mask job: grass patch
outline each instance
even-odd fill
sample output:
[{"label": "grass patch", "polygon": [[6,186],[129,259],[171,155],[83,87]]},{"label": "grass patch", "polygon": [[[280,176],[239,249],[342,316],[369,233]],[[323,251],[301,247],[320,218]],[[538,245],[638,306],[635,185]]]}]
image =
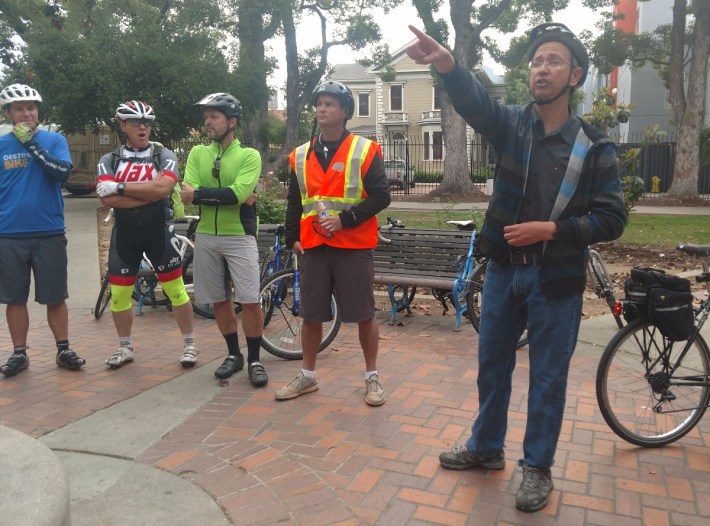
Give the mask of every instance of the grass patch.
[{"label": "grass patch", "polygon": [[[679,242],[704,244],[710,244],[710,216],[633,214],[619,242],[630,245],[652,246],[664,249],[673,249]],[[452,220],[464,220],[473,219],[479,227],[483,224],[483,213],[475,211],[443,210],[422,210],[418,211],[392,210],[386,210],[378,215],[378,224],[385,225],[387,216],[401,221],[410,228],[446,229],[455,228],[445,222]]]}]

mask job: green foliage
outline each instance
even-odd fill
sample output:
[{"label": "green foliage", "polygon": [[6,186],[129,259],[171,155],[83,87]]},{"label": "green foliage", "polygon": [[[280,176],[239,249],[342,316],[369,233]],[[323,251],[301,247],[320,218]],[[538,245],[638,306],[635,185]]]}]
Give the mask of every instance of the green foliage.
[{"label": "green foliage", "polygon": [[116,105],[125,100],[141,98],[155,107],[157,118],[152,137],[162,142],[186,135],[187,128],[198,123],[197,114],[191,109],[194,102],[219,86],[227,92],[234,84],[235,74],[231,73],[217,42],[225,36],[216,28],[222,17],[218,4],[207,0],[174,1],[166,12],[162,2],[139,0],[128,2],[87,2],[83,0],[66,0],[58,23],[49,23],[40,11],[25,13],[31,21],[22,37],[26,46],[21,63],[12,66],[10,76],[36,86],[44,98],[44,117],[60,125],[66,133],[83,132],[86,127],[97,127],[102,121],[111,125]]},{"label": "green foliage", "polygon": [[605,132],[621,123],[628,122],[631,110],[634,105],[621,104],[615,105],[615,97],[607,93],[605,89],[602,89],[595,94],[591,112],[582,116],[586,121]]},{"label": "green foliage", "polygon": [[705,166],[710,165],[710,127],[706,127],[701,130],[700,135],[700,162],[701,166]]},{"label": "green foliage", "polygon": [[621,178],[623,194],[624,194],[624,205],[627,216],[627,218],[635,205],[642,196],[645,188],[644,180],[640,177],[632,175],[630,176],[626,176]]},{"label": "green foliage", "polygon": [[284,200],[280,198],[278,192],[274,189],[268,189],[259,193],[256,205],[257,207],[257,214],[261,223],[269,224],[285,223],[286,205]]},{"label": "green foliage", "polygon": [[416,170],[415,175],[415,183],[441,183],[443,176],[443,172],[438,171],[420,170]]},{"label": "green foliage", "polygon": [[494,177],[494,169],[487,167],[483,167],[477,169],[472,173],[471,178],[474,183],[485,183],[487,179],[490,179]]}]

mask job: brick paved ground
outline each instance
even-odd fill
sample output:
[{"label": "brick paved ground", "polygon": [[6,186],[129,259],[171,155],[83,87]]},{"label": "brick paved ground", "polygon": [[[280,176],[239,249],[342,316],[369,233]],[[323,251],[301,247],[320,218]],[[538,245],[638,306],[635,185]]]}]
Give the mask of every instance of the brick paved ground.
[{"label": "brick paved ground", "polygon": [[[525,420],[527,360],[525,352],[520,352],[511,406],[506,455],[509,461],[504,471],[449,472],[438,467],[438,453],[466,438],[477,408],[474,365],[477,337],[470,326],[455,334],[452,319],[419,314],[403,326],[389,326],[382,320],[379,370],[389,396],[386,405],[375,409],[364,404],[363,362],[352,327],[344,326],[332,347],[318,356],[319,391],[288,402],[275,402],[272,393],[295,375],[301,363],[263,356],[271,379],[266,389],[253,390],[243,376],[233,379],[216,397],[144,453],[140,460],[195,482],[215,498],[235,524],[382,525],[456,524],[487,525],[707,525],[710,517],[710,417],[678,443],[659,450],[641,450],[621,441],[607,428],[595,404],[594,381],[597,354],[579,351],[573,360],[565,422],[553,475],[556,487],[548,508],[535,514],[524,514],[514,509],[514,497],[521,475],[514,462],[520,455]],[[59,371],[54,364],[53,342],[46,324],[33,319],[30,337],[31,368],[14,379],[0,379],[0,423],[38,437],[186,372],[177,363],[180,336],[173,322],[164,310],[154,310],[135,321],[136,362],[117,371],[106,371],[103,361],[116,345],[110,316],[96,322],[89,314],[71,316],[72,345],[89,363],[81,373]],[[211,321],[197,319],[196,328],[204,364],[223,355],[223,343]],[[0,322],[2,361],[10,347],[4,320]]]}]

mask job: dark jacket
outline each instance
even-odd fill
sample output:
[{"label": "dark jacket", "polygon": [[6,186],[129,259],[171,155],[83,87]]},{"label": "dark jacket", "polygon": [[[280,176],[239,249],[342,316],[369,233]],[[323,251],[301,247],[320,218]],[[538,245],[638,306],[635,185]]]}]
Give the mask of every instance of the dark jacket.
[{"label": "dark jacket", "polygon": [[[588,245],[618,238],[623,232],[626,220],[615,146],[601,131],[580,119],[583,131],[593,143],[585,158],[578,186],[556,223],[557,229],[554,240],[547,242],[540,271],[544,292],[552,296],[561,296],[582,292],[585,286]],[[533,103],[526,106],[503,105],[492,99],[471,73],[459,66],[452,72],[441,77],[456,110],[472,128],[486,137],[495,149],[498,158],[493,193],[477,245],[481,253],[498,261],[506,261],[511,248],[503,237],[503,226],[516,224],[521,210],[531,142],[533,138]]]}]

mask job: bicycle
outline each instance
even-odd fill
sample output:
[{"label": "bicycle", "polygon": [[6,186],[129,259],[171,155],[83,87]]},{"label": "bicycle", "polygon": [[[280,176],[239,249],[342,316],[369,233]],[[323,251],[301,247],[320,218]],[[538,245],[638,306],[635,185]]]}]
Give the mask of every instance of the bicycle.
[{"label": "bicycle", "polygon": [[[587,267],[587,274],[591,288],[599,298],[605,299],[617,325],[621,329],[624,325],[621,308],[615,297],[613,280],[612,280],[601,255],[596,250],[590,249]],[[469,318],[475,330],[479,332],[481,310],[483,303],[483,286],[488,260],[482,257],[477,257],[478,263],[471,276],[466,303],[469,309]],[[517,344],[518,349],[528,345],[527,328],[521,336]]]},{"label": "bicycle", "polygon": [[[262,347],[275,356],[291,360],[302,359],[303,355],[301,339],[302,320],[300,316],[301,301],[300,296],[300,272],[298,266],[298,258],[296,254],[291,254],[292,266],[270,275],[266,276],[260,287],[260,302],[264,316],[264,328],[262,336]],[[322,352],[334,339],[339,331],[341,323],[340,311],[333,295],[330,302],[333,313],[332,321],[323,323],[323,331],[321,343],[317,352]]]},{"label": "bicycle", "polygon": [[283,237],[285,234],[285,226],[279,224],[266,230],[268,234],[274,234],[274,240],[273,244],[262,260],[260,268],[260,282],[263,282],[264,279],[276,273],[291,267],[293,263],[293,254],[291,250],[286,248],[283,242]]},{"label": "bicycle", "polygon": [[[155,307],[167,305],[168,309],[172,309],[168,297],[162,297],[158,295],[162,290],[154,269],[147,256],[143,254],[133,291],[132,297],[137,303],[137,315],[141,317],[144,305]],[[174,234],[180,243],[179,250],[180,256],[184,262],[186,253],[192,254],[195,245],[192,240],[199,218],[195,216],[188,216],[184,218],[190,222],[186,235]],[[108,271],[105,271],[101,279],[101,285],[99,295],[93,311],[95,319],[100,319],[111,300],[111,291]],[[186,289],[192,300],[192,283],[186,283]],[[109,222],[113,216],[112,208],[103,222]],[[195,308],[195,304],[193,301],[193,309],[198,312]]]},{"label": "bicycle", "polygon": [[710,245],[692,245],[680,244],[677,249],[703,258],[703,272],[695,278],[698,283],[705,283],[706,290],[699,306],[693,306],[693,333],[685,340],[671,342],[648,316],[640,315],[619,331],[608,344],[602,354],[596,376],[596,391],[599,408],[609,427],[621,438],[632,444],[643,447],[661,447],[676,441],[690,432],[699,423],[710,403],[710,349],[700,332],[710,314],[710,269],[708,263]]}]

